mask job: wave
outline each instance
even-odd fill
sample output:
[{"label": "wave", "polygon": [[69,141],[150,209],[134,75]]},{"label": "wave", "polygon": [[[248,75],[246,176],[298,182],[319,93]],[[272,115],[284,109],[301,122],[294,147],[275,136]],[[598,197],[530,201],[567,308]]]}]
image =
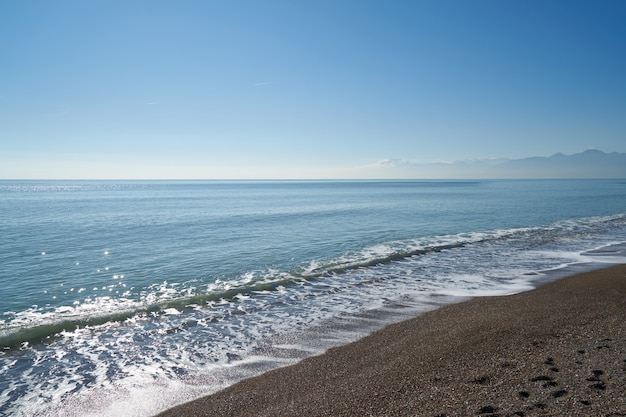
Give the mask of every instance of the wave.
[{"label": "wave", "polygon": [[[385,242],[329,260],[315,260],[295,271],[266,270],[249,272],[235,280],[222,281],[218,279],[203,290],[185,288],[184,292],[168,287],[167,282],[151,287],[149,292],[140,300],[106,298],[93,303],[71,307],[66,306],[45,312],[35,308],[19,313],[4,313],[13,317],[0,328],[0,347],[7,351],[19,349],[30,345],[50,342],[63,335],[81,328],[95,328],[113,323],[119,323],[138,317],[162,317],[220,303],[236,303],[247,298],[277,294],[285,288],[293,287],[306,282],[323,282],[324,278],[340,276],[393,263],[398,263],[435,253],[457,250],[479,244],[520,243],[528,249],[551,242],[557,243],[585,235],[604,233],[612,229],[626,226],[626,213],[607,217],[596,217],[562,221],[546,226],[517,228],[426,237],[400,241]],[[242,309],[239,314],[246,314]]]},{"label": "wave", "polygon": [[318,277],[335,273],[339,274],[352,270],[377,266],[404,260],[418,256],[466,247],[470,245],[489,242],[494,243],[513,240],[526,241],[529,246],[544,244],[548,242],[574,238],[593,233],[602,233],[610,229],[626,226],[626,213],[611,216],[595,217],[561,221],[547,226],[525,227],[476,232],[471,232],[448,235],[425,237],[401,241],[392,241],[369,247],[357,252],[345,255],[338,259],[322,264],[314,262],[303,272],[303,276],[310,277]]}]

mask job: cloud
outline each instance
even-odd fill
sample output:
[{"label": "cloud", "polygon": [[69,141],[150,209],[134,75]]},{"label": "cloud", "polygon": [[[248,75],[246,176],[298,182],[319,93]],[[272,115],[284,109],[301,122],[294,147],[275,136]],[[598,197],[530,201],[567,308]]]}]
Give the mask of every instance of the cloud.
[{"label": "cloud", "polygon": [[261,82],[253,84],[254,88],[255,87],[263,86],[271,84],[271,82]]},{"label": "cloud", "polygon": [[379,161],[372,164],[375,167],[393,167],[398,165],[401,164],[401,160],[388,158]]},{"label": "cloud", "polygon": [[393,158],[387,158],[380,160],[371,164],[366,165],[365,168],[389,168],[405,166],[415,165],[419,164],[417,162],[403,159]]},{"label": "cloud", "polygon": [[66,105],[55,105],[45,113],[45,116],[52,117],[63,117],[72,114],[74,110],[74,107]]}]

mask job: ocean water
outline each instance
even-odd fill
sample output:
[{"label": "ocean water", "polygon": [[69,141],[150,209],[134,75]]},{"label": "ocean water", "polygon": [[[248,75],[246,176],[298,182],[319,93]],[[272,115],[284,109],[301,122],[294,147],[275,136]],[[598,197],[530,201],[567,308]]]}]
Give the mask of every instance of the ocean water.
[{"label": "ocean water", "polygon": [[347,343],[385,325],[467,297],[510,294],[535,288],[538,284],[580,271],[626,262],[626,180],[522,180],[518,181],[156,181],[152,182],[0,181],[0,416],[149,416],[171,406],[215,391],[240,379],[320,353],[331,347]]}]

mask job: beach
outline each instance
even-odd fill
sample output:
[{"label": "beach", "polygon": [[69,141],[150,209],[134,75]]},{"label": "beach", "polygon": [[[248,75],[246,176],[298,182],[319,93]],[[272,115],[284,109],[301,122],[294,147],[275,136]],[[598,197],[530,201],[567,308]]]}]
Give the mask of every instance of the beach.
[{"label": "beach", "polygon": [[162,413],[160,417],[189,416],[526,416],[542,415],[563,416],[626,416],[626,265],[616,265],[551,282],[530,291],[507,296],[479,297],[461,303],[448,305],[399,323],[390,325],[356,342],[329,350],[323,354],[240,382],[215,394],[176,407]]}]

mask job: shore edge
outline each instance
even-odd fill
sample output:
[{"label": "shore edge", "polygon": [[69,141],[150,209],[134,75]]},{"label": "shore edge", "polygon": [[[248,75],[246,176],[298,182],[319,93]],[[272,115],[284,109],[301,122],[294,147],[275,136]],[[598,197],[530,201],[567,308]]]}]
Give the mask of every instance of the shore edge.
[{"label": "shore edge", "polygon": [[475,298],[461,303],[448,305],[399,323],[387,326],[353,343],[332,349],[321,355],[241,381],[217,393],[180,405],[161,413],[158,417],[193,416],[433,416],[505,415],[516,416],[549,415],[585,416],[592,415],[626,415],[626,265],[616,265],[608,268],[586,272],[545,284],[533,290],[509,296]]}]

